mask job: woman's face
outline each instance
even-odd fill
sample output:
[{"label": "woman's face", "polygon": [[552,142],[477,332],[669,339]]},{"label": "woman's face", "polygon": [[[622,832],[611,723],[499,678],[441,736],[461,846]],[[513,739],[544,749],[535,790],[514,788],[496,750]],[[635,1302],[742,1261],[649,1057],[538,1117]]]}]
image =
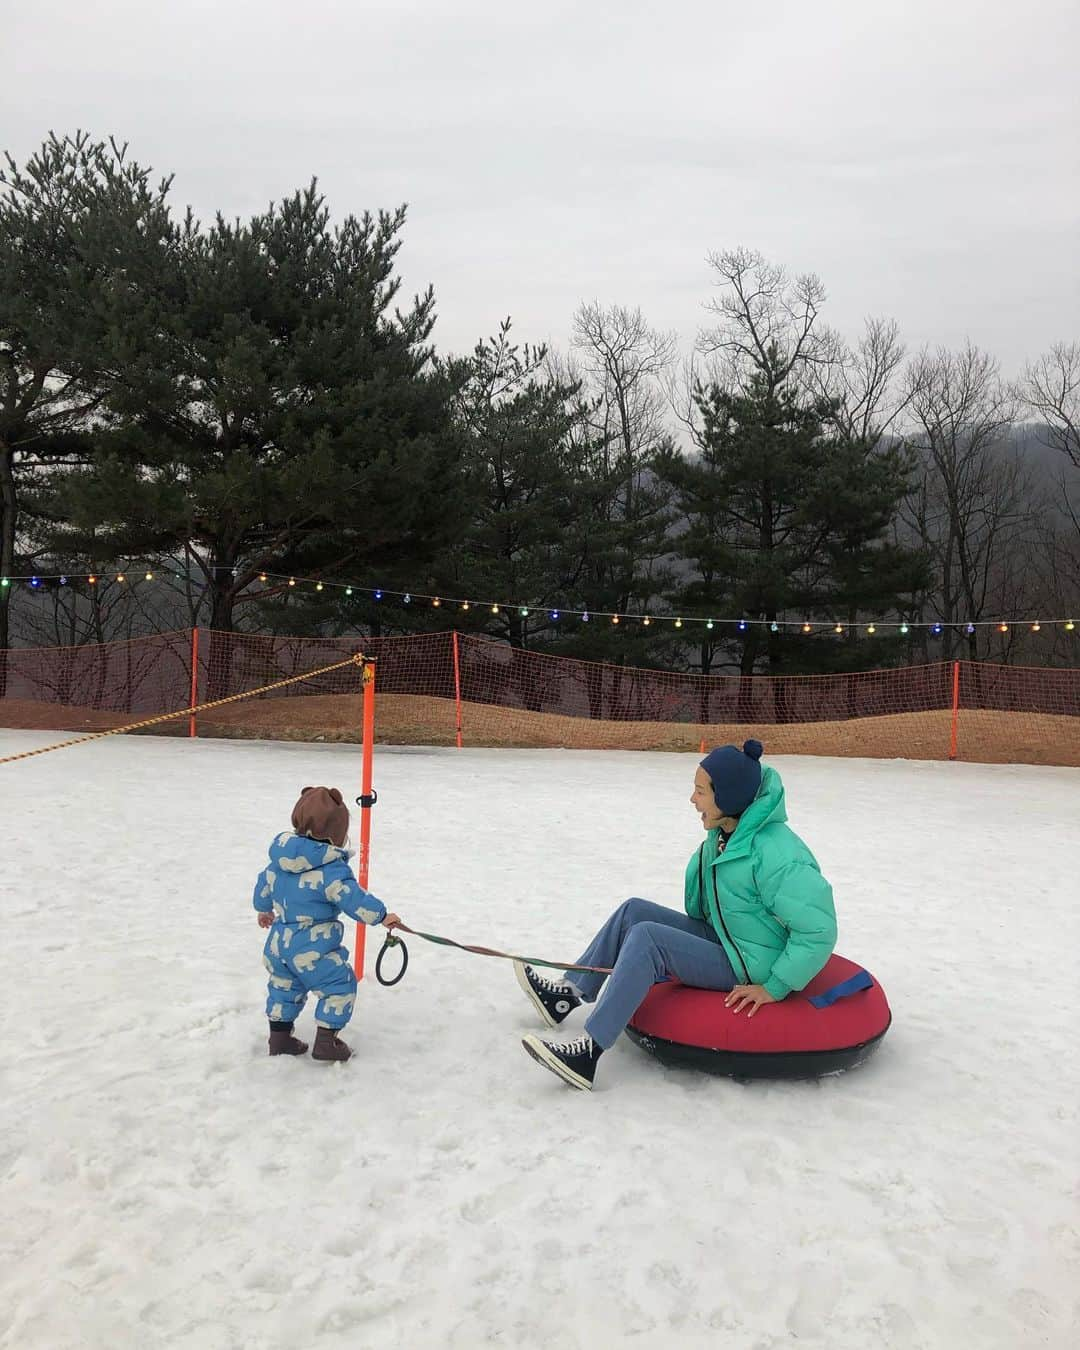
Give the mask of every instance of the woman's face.
[{"label": "woman's face", "polygon": [[705,830],[716,828],[724,817],[724,813],[717,808],[710,779],[704,769],[699,766],[695,773],[693,790],[690,801],[700,816]]}]

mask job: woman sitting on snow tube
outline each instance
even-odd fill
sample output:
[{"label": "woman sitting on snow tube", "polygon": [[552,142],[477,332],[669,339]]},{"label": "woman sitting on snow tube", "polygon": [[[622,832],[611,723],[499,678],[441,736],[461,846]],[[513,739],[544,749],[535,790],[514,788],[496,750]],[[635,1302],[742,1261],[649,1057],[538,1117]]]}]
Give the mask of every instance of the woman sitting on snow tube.
[{"label": "woman sitting on snow tube", "polygon": [[611,968],[611,975],[574,970],[561,981],[550,981],[523,963],[514,963],[519,982],[549,1027],[560,1024],[578,1004],[598,1002],[585,1023],[585,1034],[565,1043],[530,1035],[522,1041],[530,1055],[573,1087],[591,1090],[599,1056],[614,1043],[654,985],[672,978],[700,990],[727,991],[724,1007],[747,1018],[809,984],[830,959],[837,933],[832,891],[811,851],[788,826],[782,781],[774,768],[761,766],[762,744],[749,739],[741,750],[731,745],[714,749],[699,763],[690,800],[700,815],[707,837],[686,866],[684,914],[638,898],[627,899],[610,917],[579,959],[578,965]]}]

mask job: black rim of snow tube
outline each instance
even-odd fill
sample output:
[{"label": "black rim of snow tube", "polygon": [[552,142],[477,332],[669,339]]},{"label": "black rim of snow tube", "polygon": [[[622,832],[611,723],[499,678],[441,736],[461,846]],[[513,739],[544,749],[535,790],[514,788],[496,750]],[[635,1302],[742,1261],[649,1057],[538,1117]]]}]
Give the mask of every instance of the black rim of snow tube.
[{"label": "black rim of snow tube", "polygon": [[891,1025],[891,1016],[885,1028],[875,1037],[851,1046],[817,1050],[752,1053],[690,1045],[643,1033],[629,1025],[625,1032],[635,1043],[667,1066],[692,1068],[717,1075],[743,1079],[792,1078],[810,1079],[850,1069],[864,1062],[874,1053]]}]

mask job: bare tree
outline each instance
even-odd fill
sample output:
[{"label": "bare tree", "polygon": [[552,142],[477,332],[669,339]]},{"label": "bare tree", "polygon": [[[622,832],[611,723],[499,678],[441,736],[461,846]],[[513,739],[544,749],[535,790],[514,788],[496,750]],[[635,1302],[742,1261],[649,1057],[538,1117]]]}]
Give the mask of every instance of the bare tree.
[{"label": "bare tree", "polygon": [[705,308],[718,322],[700,330],[693,354],[678,366],[672,363],[663,379],[669,409],[685,435],[700,452],[705,448],[698,395],[711,385],[734,392],[759,382],[771,396],[787,382],[815,394],[833,379],[833,368],[844,361],[844,348],[838,337],[819,318],[826,296],[822,281],[811,273],[790,278],[785,268],[767,261],[758,251],[742,247],[707,254],[720,295],[705,302]]},{"label": "bare tree", "polygon": [[633,517],[635,495],[641,490],[642,480],[657,452],[670,438],[662,382],[675,362],[676,334],[649,328],[640,310],[617,306],[605,308],[594,302],[582,304],[574,315],[571,341],[593,412],[592,427],[611,470],[622,479],[622,506],[625,517]]},{"label": "bare tree", "polygon": [[[806,394],[825,410],[825,417],[837,455],[845,457],[849,466],[873,467],[892,478],[898,494],[915,479],[916,460],[896,430],[913,397],[910,382],[901,378],[906,352],[895,320],[869,317],[857,342],[853,345],[831,330],[821,331],[818,360],[805,364],[799,377]],[[919,540],[899,536],[894,527],[891,550],[874,558],[874,569],[879,577],[891,566],[899,591],[909,598],[922,585],[926,550]],[[856,588],[849,593],[846,617],[848,644],[856,645],[862,597]]]},{"label": "bare tree", "polygon": [[867,318],[860,340],[853,347],[829,329],[823,332],[819,355],[828,357],[807,364],[803,374],[805,384],[810,393],[833,406],[831,420],[836,433],[846,442],[874,448],[891,432],[910,404],[913,390],[900,377],[906,353],[896,321],[882,318]]},{"label": "bare tree", "polygon": [[[1040,497],[1039,527],[1026,572],[1039,586],[1034,602],[1027,605],[1024,612],[1035,617],[1080,621],[1080,475],[1063,466],[1055,479],[1046,483]],[[1049,628],[1044,625],[1040,631],[1037,646],[1039,661],[1051,664],[1076,664],[1076,633],[1053,626]]]},{"label": "bare tree", "polygon": [[1046,429],[1045,443],[1067,455],[1075,466],[1080,468],[1080,342],[1054,344],[1050,350],[1027,368],[1019,384],[1017,392],[1020,401],[1035,414]]},{"label": "bare tree", "polygon": [[665,417],[666,409],[661,383],[673,364],[676,353],[676,334],[650,328],[638,307],[632,310],[617,305],[604,309],[596,301],[580,305],[573,319],[571,347],[577,353],[591,393],[595,396],[606,444],[615,444],[628,464],[645,464],[669,434]]},{"label": "bare tree", "polygon": [[[1050,350],[1027,368],[1018,386],[1017,393],[1023,405],[1038,418],[1037,435],[1043,444],[1066,455],[1073,466],[1080,469],[1080,342],[1055,343]],[[1072,615],[1080,606],[1080,482],[1071,468],[1059,474],[1054,494],[1048,502],[1047,517],[1039,556],[1046,581],[1047,594]],[[1055,654],[1066,656],[1066,652],[1057,652],[1061,635],[1054,634]]]},{"label": "bare tree", "polygon": [[835,358],[833,336],[817,321],[827,294],[818,276],[808,273],[790,279],[784,266],[768,262],[759,252],[741,247],[706,255],[722,294],[706,303],[706,309],[718,318],[718,324],[699,333],[698,351],[705,356],[718,358],[727,379],[720,382],[742,388],[754,376],[764,379],[769,395],[793,377],[798,379],[807,365],[831,365]]},{"label": "bare tree", "polygon": [[595,524],[590,530],[593,546],[585,554],[593,585],[612,592],[619,609],[635,602],[647,607],[664,578],[657,573],[657,560],[666,550],[670,493],[651,472],[656,456],[672,442],[664,385],[676,357],[676,334],[651,328],[638,307],[602,306],[595,301],[582,304],[574,315],[571,340],[575,374],[581,379],[587,408],[585,431],[589,438],[594,480],[599,489],[594,499]]},{"label": "bare tree", "polygon": [[[1015,601],[1015,575],[1025,567],[1036,517],[1031,476],[1019,455],[1006,444],[1017,405],[1000,380],[996,360],[969,343],[961,352],[923,353],[908,370],[907,392],[911,422],[909,441],[922,466],[905,511],[905,519],[936,564],[935,585],[925,602],[944,627],[944,658],[953,659],[955,625],[966,626],[1001,608],[1011,593]],[[969,658],[977,659],[990,640],[977,628],[964,632]]]}]

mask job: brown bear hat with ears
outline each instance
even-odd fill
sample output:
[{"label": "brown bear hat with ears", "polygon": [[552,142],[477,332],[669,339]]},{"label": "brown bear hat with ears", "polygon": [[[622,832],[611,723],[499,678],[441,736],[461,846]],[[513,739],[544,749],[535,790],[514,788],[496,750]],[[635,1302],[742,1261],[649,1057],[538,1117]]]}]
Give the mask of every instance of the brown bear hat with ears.
[{"label": "brown bear hat with ears", "polygon": [[349,828],[350,816],[339,789],[322,786],[308,786],[303,788],[301,794],[292,811],[291,822],[296,833],[333,844],[338,847],[344,847]]}]

